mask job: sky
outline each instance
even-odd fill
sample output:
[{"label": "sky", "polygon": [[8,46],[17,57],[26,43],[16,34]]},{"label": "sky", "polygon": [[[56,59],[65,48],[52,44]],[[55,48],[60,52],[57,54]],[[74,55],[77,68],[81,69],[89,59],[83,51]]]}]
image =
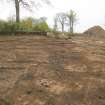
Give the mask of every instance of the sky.
[{"label": "sky", "polygon": [[[56,13],[63,12],[67,12],[72,9],[73,10],[76,12],[78,21],[76,22],[75,27],[75,32],[83,32],[89,28],[93,26],[98,25],[102,26],[104,29],[105,21],[105,0],[50,0],[52,4],[52,6],[44,5],[40,8],[37,10],[33,9],[33,12],[31,12],[25,9],[21,8],[21,12],[20,14],[21,18],[27,17],[31,17],[36,18],[43,17],[43,16],[47,17],[47,21],[50,26],[52,27],[54,23],[53,20]],[[12,3],[1,2],[0,5],[0,19],[5,19],[5,20],[9,18],[10,17],[14,16],[15,14],[14,8]]]}]

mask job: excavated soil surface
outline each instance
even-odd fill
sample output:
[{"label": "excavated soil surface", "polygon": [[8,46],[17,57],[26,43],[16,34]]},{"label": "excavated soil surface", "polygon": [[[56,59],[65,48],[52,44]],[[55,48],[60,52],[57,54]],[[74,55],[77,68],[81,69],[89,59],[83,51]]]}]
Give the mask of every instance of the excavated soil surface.
[{"label": "excavated soil surface", "polygon": [[57,39],[44,37],[32,36],[0,36],[0,105],[105,105],[105,39],[101,38],[97,38],[81,37],[81,36],[66,40],[67,39]]}]

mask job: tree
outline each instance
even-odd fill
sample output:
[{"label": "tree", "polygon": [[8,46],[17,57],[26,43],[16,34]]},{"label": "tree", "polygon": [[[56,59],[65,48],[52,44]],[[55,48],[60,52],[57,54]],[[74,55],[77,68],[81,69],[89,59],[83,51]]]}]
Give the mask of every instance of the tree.
[{"label": "tree", "polygon": [[56,31],[57,31],[57,26],[58,28],[57,21],[57,17],[55,17],[54,20],[54,25],[53,30]]},{"label": "tree", "polygon": [[20,4],[21,0],[15,0],[15,4],[16,14],[16,22],[19,23],[20,19]]},{"label": "tree", "polygon": [[41,17],[38,19],[36,18],[32,19],[32,23],[33,25],[41,23],[46,22],[47,18],[45,17]]},{"label": "tree", "polygon": [[39,23],[46,22],[47,21],[47,17],[41,17],[38,19]]},{"label": "tree", "polygon": [[67,13],[67,15],[69,22],[70,33],[73,34],[74,30],[74,24],[77,20],[77,16],[75,12],[72,10],[71,9],[69,13]]},{"label": "tree", "polygon": [[62,28],[62,32],[64,32],[64,27],[67,21],[67,17],[65,13],[61,12],[61,13],[56,14],[57,22],[59,22],[60,23]]},{"label": "tree", "polygon": [[41,5],[41,2],[48,4],[50,4],[50,1],[48,0],[11,0],[9,1],[13,1],[15,7],[16,13],[16,22],[19,23],[20,21],[20,6],[22,6],[27,9],[31,9],[30,8],[35,6],[36,7],[39,5]]}]

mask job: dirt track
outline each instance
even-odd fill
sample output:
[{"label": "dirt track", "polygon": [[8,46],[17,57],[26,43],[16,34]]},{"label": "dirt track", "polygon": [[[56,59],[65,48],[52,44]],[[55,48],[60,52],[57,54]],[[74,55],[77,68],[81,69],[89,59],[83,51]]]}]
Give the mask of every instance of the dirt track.
[{"label": "dirt track", "polygon": [[67,40],[63,39],[57,39],[41,37],[33,36],[7,36],[9,37],[4,36],[0,36],[0,96],[1,98],[0,105],[105,105],[105,40],[103,39],[97,39],[82,37],[75,37],[72,39]]}]

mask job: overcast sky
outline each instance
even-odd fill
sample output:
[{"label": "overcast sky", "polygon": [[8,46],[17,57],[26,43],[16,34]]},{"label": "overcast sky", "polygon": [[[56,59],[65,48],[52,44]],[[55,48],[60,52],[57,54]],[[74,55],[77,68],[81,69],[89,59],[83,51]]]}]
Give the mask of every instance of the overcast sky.
[{"label": "overcast sky", "polygon": [[[48,19],[48,23],[51,27],[53,24],[53,19],[56,13],[61,12],[67,12],[71,9],[75,11],[77,13],[78,21],[76,24],[75,29],[76,32],[82,32],[88,28],[95,25],[100,25],[104,27],[105,21],[105,0],[50,0],[53,6],[53,7],[45,5],[38,10],[34,10],[34,12],[30,12],[26,10],[22,9],[21,10],[21,18],[23,18],[27,16],[27,17],[29,16],[37,18],[38,17],[46,16]],[[7,3],[3,2],[5,3],[0,3],[0,19],[6,19],[11,16],[15,15],[15,10],[14,12],[13,4],[9,3]]]}]

